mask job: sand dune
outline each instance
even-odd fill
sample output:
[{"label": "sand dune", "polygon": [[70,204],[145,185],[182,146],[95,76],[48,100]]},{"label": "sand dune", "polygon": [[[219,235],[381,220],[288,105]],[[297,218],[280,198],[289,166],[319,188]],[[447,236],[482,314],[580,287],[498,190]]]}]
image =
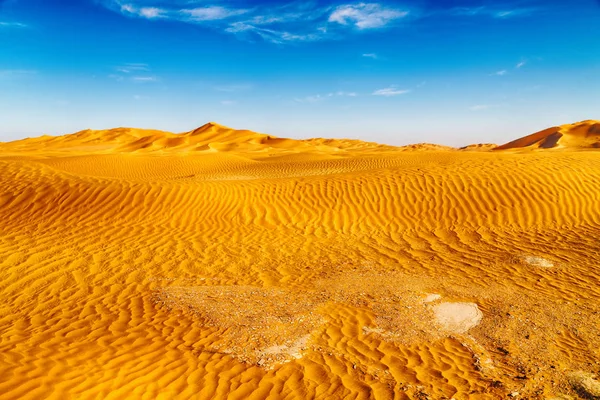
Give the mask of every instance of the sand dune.
[{"label": "sand dune", "polygon": [[548,149],[552,148],[565,149],[583,149],[590,148],[595,149],[600,148],[600,122],[589,120],[573,124],[564,125],[547,129],[505,144],[496,148],[496,150],[501,150],[525,148],[532,149]]},{"label": "sand dune", "polygon": [[0,307],[0,398],[210,398],[497,399],[519,392],[518,398],[579,397],[584,390],[595,390],[600,359],[600,243],[600,159],[598,122],[587,121],[546,130],[501,146],[477,145],[456,149],[427,144],[396,147],[343,139],[292,140],[228,128],[212,123],[183,134],[125,128],[0,143],[0,286],[4,301]]}]

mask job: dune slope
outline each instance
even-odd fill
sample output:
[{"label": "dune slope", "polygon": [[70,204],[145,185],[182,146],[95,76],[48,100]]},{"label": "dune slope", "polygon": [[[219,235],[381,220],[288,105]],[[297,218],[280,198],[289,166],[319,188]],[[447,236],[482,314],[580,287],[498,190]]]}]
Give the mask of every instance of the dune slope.
[{"label": "dune slope", "polygon": [[595,149],[600,148],[600,121],[589,120],[573,124],[569,124],[556,127],[549,128],[525,137],[516,140],[496,148],[496,150],[503,150],[524,148],[535,149],[565,148],[570,149],[583,149],[590,148]]},{"label": "dune slope", "polygon": [[[600,363],[600,243],[600,152],[579,150],[595,139],[592,122],[560,129],[562,151],[461,151],[428,145],[401,148],[348,140],[295,140],[230,129],[213,123],[183,134],[124,128],[0,143],[0,288],[4,300],[0,308],[0,393],[2,398],[210,398],[497,399],[518,392],[521,399],[580,394],[569,376],[584,376],[593,383]],[[501,148],[545,147],[547,133],[529,137]]]}]

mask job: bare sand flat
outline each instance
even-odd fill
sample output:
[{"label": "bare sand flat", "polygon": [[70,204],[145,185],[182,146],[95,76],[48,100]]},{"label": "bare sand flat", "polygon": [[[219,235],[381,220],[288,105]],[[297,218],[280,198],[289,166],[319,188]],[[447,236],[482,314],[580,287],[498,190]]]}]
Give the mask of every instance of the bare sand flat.
[{"label": "bare sand flat", "polygon": [[502,146],[474,145],[461,149],[425,144],[397,147],[350,140],[325,139],[291,140],[210,124],[182,134],[124,128],[52,137],[48,136],[0,144],[0,399],[40,398],[355,399],[418,399],[583,398],[597,395],[600,366],[600,206],[600,129],[594,120],[547,130]]},{"label": "bare sand flat", "polygon": [[465,333],[479,324],[483,318],[483,314],[475,303],[442,303],[434,306],[434,311],[437,323],[445,330],[451,332],[460,334]]}]

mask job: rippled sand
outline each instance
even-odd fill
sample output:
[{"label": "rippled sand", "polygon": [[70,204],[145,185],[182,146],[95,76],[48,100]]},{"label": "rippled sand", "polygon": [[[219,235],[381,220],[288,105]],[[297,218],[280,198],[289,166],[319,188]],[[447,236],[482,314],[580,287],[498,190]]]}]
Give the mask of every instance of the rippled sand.
[{"label": "rippled sand", "polygon": [[117,398],[277,399],[281,398],[418,399],[574,398],[594,395],[600,370],[600,156],[600,124],[587,122],[547,130],[496,149],[492,145],[473,146],[460,150],[432,145],[416,145],[400,148],[347,140],[288,140],[210,124],[184,134],[128,129],[93,131],[0,144],[0,398]]}]

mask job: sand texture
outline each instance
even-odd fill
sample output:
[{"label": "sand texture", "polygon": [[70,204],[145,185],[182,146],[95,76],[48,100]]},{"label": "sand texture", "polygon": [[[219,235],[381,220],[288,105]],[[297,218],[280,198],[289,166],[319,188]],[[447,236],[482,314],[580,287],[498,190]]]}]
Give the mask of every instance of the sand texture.
[{"label": "sand texture", "polygon": [[183,134],[124,128],[0,143],[0,399],[30,399],[407,399],[598,398],[600,363],[600,124],[587,121],[547,130],[502,146],[474,145],[459,149],[426,144],[396,147],[358,141],[325,139],[291,140],[210,124]]}]

